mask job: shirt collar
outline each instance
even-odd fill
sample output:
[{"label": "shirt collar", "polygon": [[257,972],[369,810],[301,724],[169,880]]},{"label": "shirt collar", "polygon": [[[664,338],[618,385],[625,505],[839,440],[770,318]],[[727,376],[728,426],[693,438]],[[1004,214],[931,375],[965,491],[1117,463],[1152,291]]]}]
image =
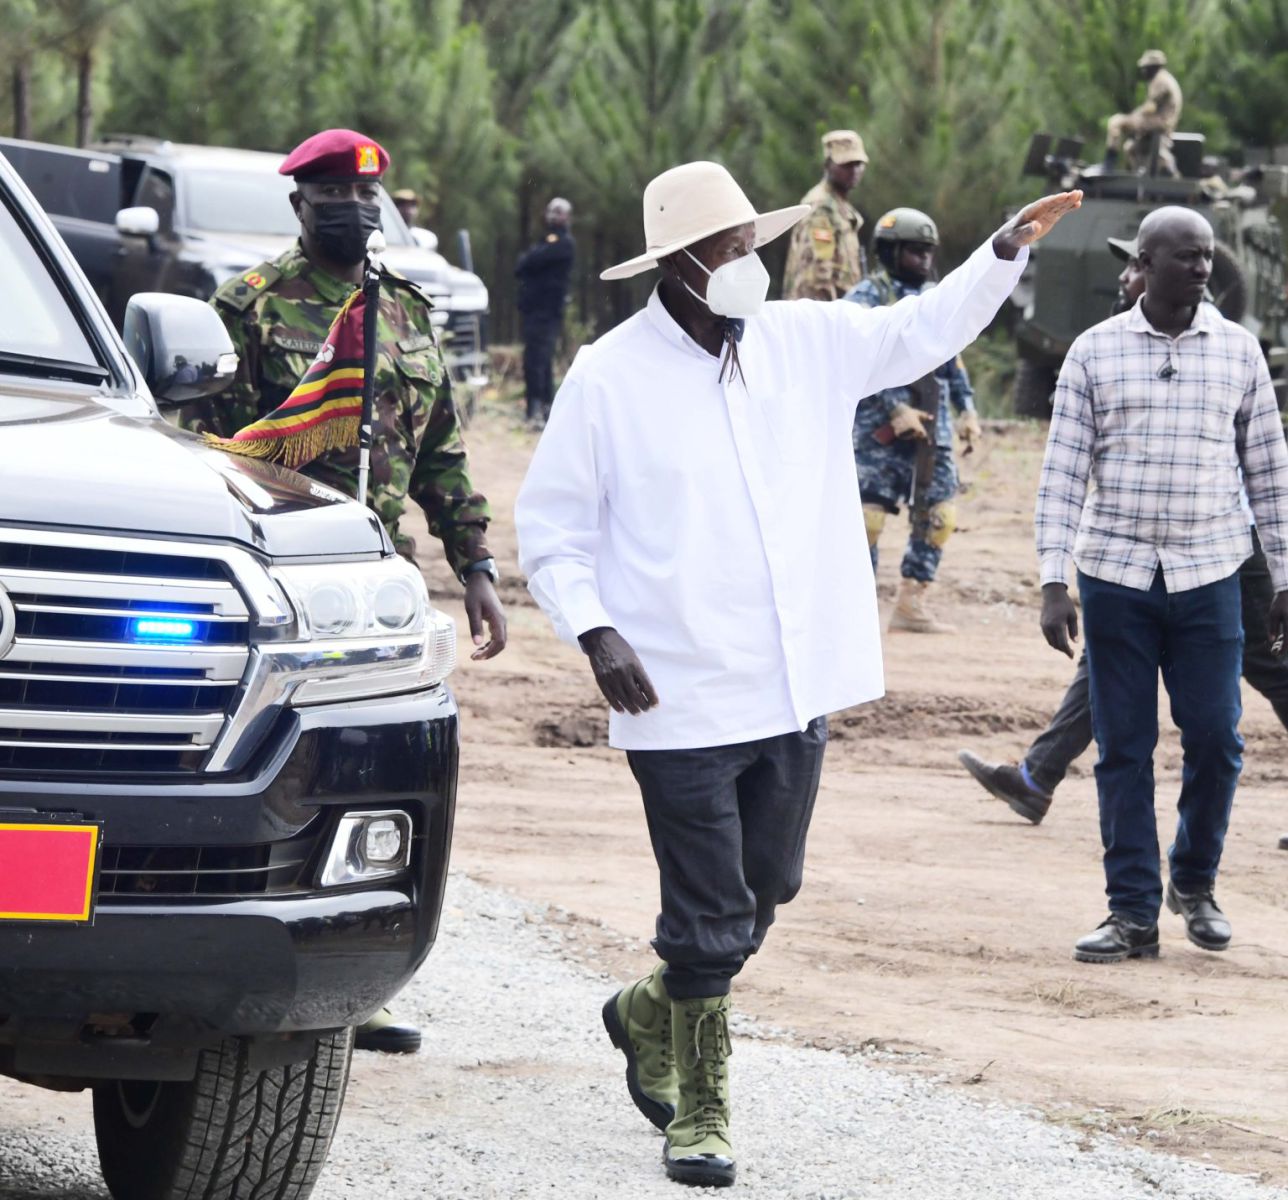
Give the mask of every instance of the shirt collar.
[{"label": "shirt collar", "polygon": [[336,304],[343,303],[355,289],[356,285],[339,279],[313,264],[304,253],[301,244],[297,241],[295,250],[300,266],[299,272],[323,299],[329,303]]},{"label": "shirt collar", "polygon": [[[669,342],[686,353],[695,354],[707,361],[718,362],[721,358],[712,356],[687,333],[673,318],[660,299],[659,286],[655,286],[646,305],[646,315],[656,330]],[[741,340],[743,330],[737,329],[736,336]]]},{"label": "shirt collar", "polygon": [[[1199,304],[1190,326],[1176,336],[1183,337],[1200,333],[1211,333],[1218,329],[1222,318],[1218,309],[1209,301],[1203,300]],[[1157,337],[1168,337],[1150,324],[1143,311],[1143,295],[1128,312],[1126,326],[1130,331]]]}]

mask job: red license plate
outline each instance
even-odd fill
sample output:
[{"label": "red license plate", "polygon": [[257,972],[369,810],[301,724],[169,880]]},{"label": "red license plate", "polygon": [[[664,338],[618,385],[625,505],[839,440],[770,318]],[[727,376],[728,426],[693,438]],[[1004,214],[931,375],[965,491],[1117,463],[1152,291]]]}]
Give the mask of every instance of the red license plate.
[{"label": "red license plate", "polygon": [[21,921],[92,923],[102,825],[44,818],[23,822],[0,822],[0,922]]}]

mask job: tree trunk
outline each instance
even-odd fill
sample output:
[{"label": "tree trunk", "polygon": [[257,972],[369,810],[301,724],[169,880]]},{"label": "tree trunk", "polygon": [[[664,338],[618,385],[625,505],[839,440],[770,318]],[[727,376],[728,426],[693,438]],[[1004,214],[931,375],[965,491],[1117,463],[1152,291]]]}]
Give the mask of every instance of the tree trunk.
[{"label": "tree trunk", "polygon": [[21,139],[31,139],[30,61],[25,58],[14,65],[12,78],[13,137]]},{"label": "tree trunk", "polygon": [[75,143],[77,147],[85,147],[90,140],[93,115],[92,105],[93,61],[93,50],[87,47],[77,55],[77,76],[78,98],[76,116],[76,136]]}]

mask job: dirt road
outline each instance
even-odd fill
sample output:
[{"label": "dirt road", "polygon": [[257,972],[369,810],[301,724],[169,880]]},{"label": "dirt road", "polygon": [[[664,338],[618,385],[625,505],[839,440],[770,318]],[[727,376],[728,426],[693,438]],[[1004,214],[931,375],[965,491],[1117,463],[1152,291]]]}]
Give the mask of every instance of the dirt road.
[{"label": "dirt road", "polygon": [[[960,531],[948,548],[936,605],[961,628],[958,637],[888,636],[886,699],[836,716],[802,894],[782,915],[763,953],[740,977],[735,1002],[745,1010],[823,1046],[877,1044],[897,1053],[909,1070],[943,1075],[978,1094],[1032,1103],[1059,1122],[1119,1124],[1131,1137],[1278,1182],[1288,1181],[1287,856],[1275,844],[1288,827],[1288,739],[1259,695],[1245,695],[1246,762],[1218,893],[1236,928],[1233,947],[1223,955],[1205,954],[1186,943],[1179,919],[1165,914],[1161,960],[1108,968],[1071,962],[1071,944],[1105,915],[1090,756],[1062,788],[1044,825],[1032,828],[982,793],[957,765],[955,751],[966,744],[988,756],[1013,757],[1046,721],[1073,669],[1044,645],[1036,627],[1037,585],[1030,516],[1042,441],[1040,430],[1000,426],[966,469]],[[507,583],[513,642],[503,657],[489,664],[465,664],[454,679],[464,712],[464,750],[455,864],[482,881],[570,911],[577,942],[623,976],[647,967],[657,882],[637,798],[623,758],[606,747],[604,710],[580,655],[558,643],[517,579],[511,508],[534,438],[486,409],[469,434],[477,478],[497,508],[494,543]],[[1178,783],[1179,746],[1170,728],[1159,751],[1159,791],[1164,840]],[[888,525],[879,585],[888,606],[902,549],[896,521]],[[422,554],[446,606],[460,617],[456,588],[427,539]]]}]

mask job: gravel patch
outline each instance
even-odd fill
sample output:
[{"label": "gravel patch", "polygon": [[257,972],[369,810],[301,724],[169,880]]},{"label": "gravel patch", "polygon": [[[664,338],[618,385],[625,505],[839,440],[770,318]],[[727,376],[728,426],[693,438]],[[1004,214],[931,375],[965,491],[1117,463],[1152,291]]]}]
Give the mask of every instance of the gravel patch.
[{"label": "gravel patch", "polygon": [[[683,1190],[665,1179],[660,1162],[662,1139],[632,1107],[621,1080],[621,1058],[606,1041],[598,1012],[617,983],[572,961],[563,946],[566,930],[529,904],[454,875],[437,949],[397,1005],[400,1014],[424,1024],[425,1046],[415,1058],[356,1055],[346,1108],[316,1200],[613,1200],[707,1194],[707,1189]],[[1283,1189],[1052,1124],[1016,1107],[978,1101],[921,1078],[890,1072],[860,1057],[784,1044],[752,1021],[737,1021],[732,1069],[739,1180],[732,1194],[776,1200],[1099,1200],[1288,1200]],[[107,1194],[97,1174],[87,1097],[53,1097],[24,1112],[26,1088],[0,1086],[0,1200],[105,1200]]]}]

